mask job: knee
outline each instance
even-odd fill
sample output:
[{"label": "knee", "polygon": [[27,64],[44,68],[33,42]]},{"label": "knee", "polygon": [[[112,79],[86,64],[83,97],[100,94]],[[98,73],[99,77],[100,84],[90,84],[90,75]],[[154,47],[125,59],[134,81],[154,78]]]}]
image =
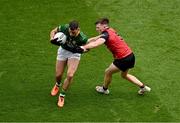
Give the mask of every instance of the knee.
[{"label": "knee", "polygon": [[73,79],[74,75],[74,73],[70,73],[72,72],[68,73],[67,74],[67,79],[69,80]]}]

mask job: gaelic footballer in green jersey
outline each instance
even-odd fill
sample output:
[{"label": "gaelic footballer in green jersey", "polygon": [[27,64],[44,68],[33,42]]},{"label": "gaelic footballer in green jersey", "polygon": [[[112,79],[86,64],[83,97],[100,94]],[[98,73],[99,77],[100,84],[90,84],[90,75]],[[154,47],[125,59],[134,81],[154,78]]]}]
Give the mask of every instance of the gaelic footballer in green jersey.
[{"label": "gaelic footballer in green jersey", "polygon": [[[71,84],[74,76],[79,64],[81,56],[81,52],[77,52],[78,49],[83,50],[79,47],[82,45],[86,44],[87,40],[87,38],[80,30],[79,25],[77,21],[72,21],[68,24],[62,25],[55,28],[50,32],[50,37],[51,43],[52,43],[59,46],[60,45],[59,49],[58,47],[56,64],[55,81],[56,81],[51,91],[51,95],[54,96],[55,96],[60,92],[59,96],[58,97],[58,104],[57,102],[58,107],[62,108],[64,106],[65,96],[66,91],[67,91]],[[59,44],[56,40],[53,40],[55,35],[57,32],[61,32],[65,34],[67,39],[64,43]],[[65,72],[64,70],[67,66],[67,73],[63,83],[62,81],[64,71]]]},{"label": "gaelic footballer in green jersey", "polygon": [[60,44],[55,40],[51,40],[51,44],[52,43],[59,46],[61,45],[62,48],[72,52],[75,53],[77,53],[78,48],[83,45],[86,44],[87,40],[88,40],[86,35],[82,32],[80,31],[79,27],[75,27],[77,26],[73,23],[69,23],[71,24],[60,25],[57,29],[57,32],[63,32],[67,37],[67,42],[66,40],[65,44]]}]

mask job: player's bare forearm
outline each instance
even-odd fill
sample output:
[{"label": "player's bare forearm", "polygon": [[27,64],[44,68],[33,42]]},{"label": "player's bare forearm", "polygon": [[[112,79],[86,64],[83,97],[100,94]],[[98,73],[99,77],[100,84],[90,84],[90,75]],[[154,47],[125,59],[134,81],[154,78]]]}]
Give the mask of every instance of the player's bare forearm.
[{"label": "player's bare forearm", "polygon": [[104,44],[105,40],[106,39],[100,38],[98,38],[98,39],[83,46],[84,49],[91,49],[99,46],[103,44]]},{"label": "player's bare forearm", "polygon": [[57,28],[53,29],[50,33],[50,40],[52,40],[57,31]]},{"label": "player's bare forearm", "polygon": [[87,39],[89,40],[87,41],[88,43],[96,41],[97,39],[101,37],[101,35],[98,36]]}]

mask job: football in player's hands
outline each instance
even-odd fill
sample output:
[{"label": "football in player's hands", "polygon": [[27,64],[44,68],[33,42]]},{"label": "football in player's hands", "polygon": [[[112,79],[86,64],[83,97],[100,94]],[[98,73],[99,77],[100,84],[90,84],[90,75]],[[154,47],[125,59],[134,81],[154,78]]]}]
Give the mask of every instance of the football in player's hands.
[{"label": "football in player's hands", "polygon": [[64,33],[60,32],[58,32],[54,35],[53,40],[54,40],[59,43],[62,44],[64,44],[66,41],[67,37]]}]

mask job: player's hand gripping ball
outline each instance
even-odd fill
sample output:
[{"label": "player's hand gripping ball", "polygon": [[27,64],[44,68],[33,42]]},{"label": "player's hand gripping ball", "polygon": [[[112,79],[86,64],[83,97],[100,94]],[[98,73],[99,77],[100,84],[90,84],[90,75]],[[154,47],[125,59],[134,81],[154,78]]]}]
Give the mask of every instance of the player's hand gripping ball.
[{"label": "player's hand gripping ball", "polygon": [[64,33],[60,32],[58,32],[54,35],[54,39],[52,39],[57,41],[55,42],[58,42],[60,44],[65,44],[67,37]]}]

